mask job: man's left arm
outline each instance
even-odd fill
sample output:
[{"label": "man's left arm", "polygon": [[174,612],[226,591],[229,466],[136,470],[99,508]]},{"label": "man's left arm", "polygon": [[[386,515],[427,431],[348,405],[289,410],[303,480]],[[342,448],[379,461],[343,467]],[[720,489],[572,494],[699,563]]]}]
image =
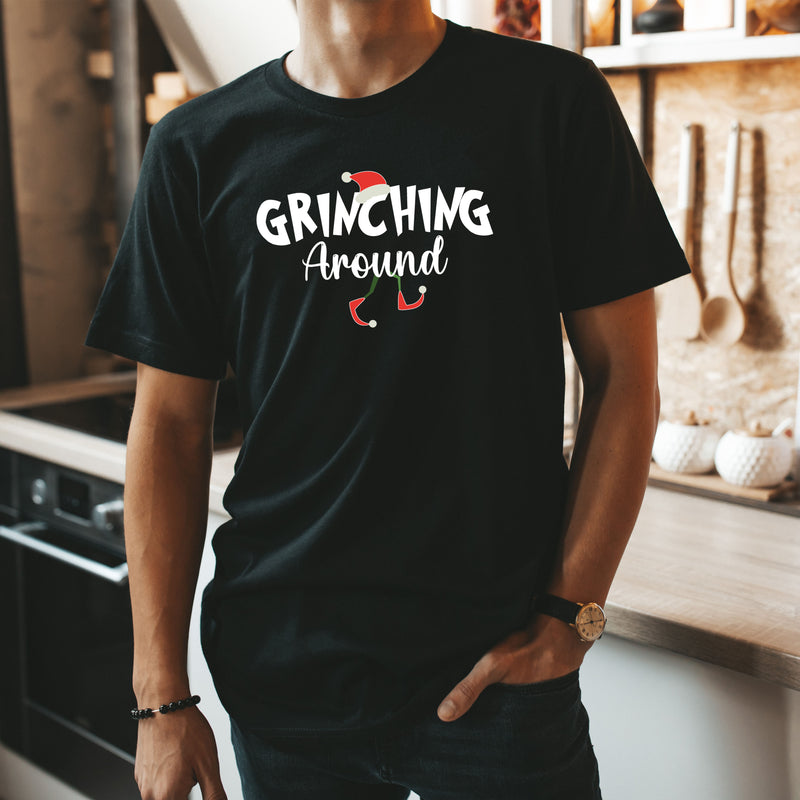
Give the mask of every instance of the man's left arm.
[{"label": "man's left arm", "polygon": [[[645,491],[659,409],[654,291],[650,289],[609,303],[564,313],[565,327],[584,383],[584,396],[570,468],[562,536],[547,592],[574,602],[603,604],[634,526]],[[485,654],[445,698],[454,703],[455,711],[448,716],[440,704],[439,717],[450,722],[465,713],[488,683],[531,683],[558,677],[578,669],[590,645],[580,640],[575,630],[562,621],[539,613],[524,630],[516,631]]]}]

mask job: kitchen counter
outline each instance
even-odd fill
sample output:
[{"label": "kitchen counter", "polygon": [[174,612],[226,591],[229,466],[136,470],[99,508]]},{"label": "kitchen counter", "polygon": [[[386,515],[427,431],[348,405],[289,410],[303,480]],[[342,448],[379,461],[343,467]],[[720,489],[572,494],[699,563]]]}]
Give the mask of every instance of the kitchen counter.
[{"label": "kitchen counter", "polygon": [[796,517],[648,486],[637,524],[613,585],[607,605],[608,631],[631,641],[656,646],[800,691],[800,525]]},{"label": "kitchen counter", "polygon": [[[753,676],[778,685],[800,690],[800,526],[794,517],[649,486],[638,521],[606,604],[609,634],[641,644],[651,645]],[[38,421],[21,418],[0,410],[0,445],[120,482],[124,480],[124,445]],[[210,512],[226,516],[221,496],[233,474],[237,450],[215,452],[210,486]]]}]

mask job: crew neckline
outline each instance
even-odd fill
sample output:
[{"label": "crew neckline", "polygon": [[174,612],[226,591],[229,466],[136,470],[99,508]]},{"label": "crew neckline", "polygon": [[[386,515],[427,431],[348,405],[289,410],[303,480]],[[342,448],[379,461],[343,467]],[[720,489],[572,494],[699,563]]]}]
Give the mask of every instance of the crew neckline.
[{"label": "crew neckline", "polygon": [[285,71],[285,60],[292,51],[288,51],[282,56],[266,63],[264,69],[264,77],[268,86],[291,98],[303,106],[339,116],[363,116],[377,112],[397,104],[402,98],[410,93],[434,71],[452,47],[458,25],[445,18],[446,25],[444,37],[432,54],[411,74],[397,83],[379,92],[359,98],[343,98],[319,93],[296,82]]}]

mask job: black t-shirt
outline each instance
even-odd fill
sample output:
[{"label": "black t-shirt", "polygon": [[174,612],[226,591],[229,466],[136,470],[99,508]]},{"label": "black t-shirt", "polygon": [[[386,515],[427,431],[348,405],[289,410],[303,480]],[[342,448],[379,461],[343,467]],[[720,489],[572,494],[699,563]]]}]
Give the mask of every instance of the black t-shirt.
[{"label": "black t-shirt", "polygon": [[444,42],[416,73],[385,91],[358,100],[323,96],[292,82],[276,59],[171,111],[151,129],[131,214],[85,342],[163,369],[196,377],[221,379],[229,361],[236,375],[245,437],[223,502],[231,517],[215,532],[216,574],[203,595],[201,641],[223,705],[241,724],[292,736],[368,729],[437,703],[487,649],[527,621],[530,597],[545,585],[560,531],[567,470],[562,454],[564,379],[560,313],[612,301],[687,273],[688,267],[608,84],[591,61],[567,51],[448,23]]}]

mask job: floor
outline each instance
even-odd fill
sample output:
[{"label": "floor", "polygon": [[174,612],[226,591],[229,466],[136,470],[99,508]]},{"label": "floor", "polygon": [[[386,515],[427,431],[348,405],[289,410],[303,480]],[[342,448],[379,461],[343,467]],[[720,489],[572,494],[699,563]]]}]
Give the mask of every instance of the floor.
[{"label": "floor", "polygon": [[89,800],[85,796],[56,780],[46,773],[36,768],[12,751],[0,745],[0,800],[60,800]]}]

